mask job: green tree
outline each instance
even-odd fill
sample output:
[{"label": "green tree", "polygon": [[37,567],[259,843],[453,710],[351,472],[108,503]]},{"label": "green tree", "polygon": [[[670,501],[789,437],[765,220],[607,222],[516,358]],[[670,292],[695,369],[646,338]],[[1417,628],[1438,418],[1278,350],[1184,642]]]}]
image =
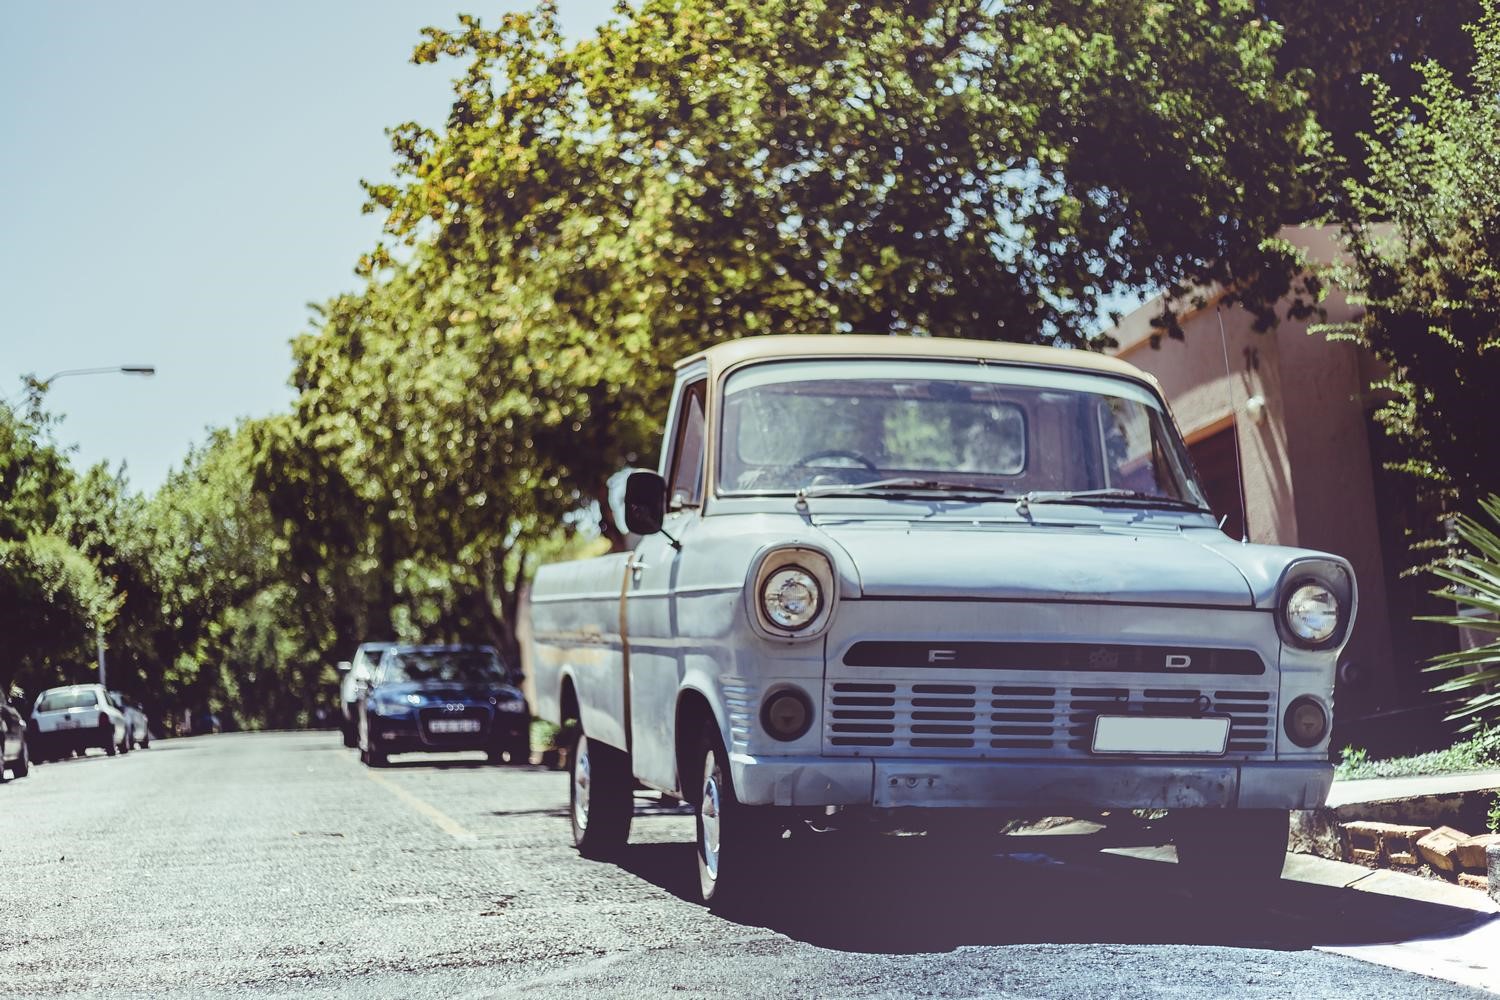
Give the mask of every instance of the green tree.
[{"label": "green tree", "polygon": [[1375,388],[1386,393],[1376,419],[1404,453],[1396,467],[1416,478],[1424,491],[1441,495],[1449,508],[1472,512],[1480,498],[1500,491],[1500,438],[1486,430],[1494,418],[1494,388],[1500,384],[1500,163],[1500,18],[1500,5],[1486,0],[1483,16],[1472,28],[1477,52],[1470,87],[1461,85],[1451,70],[1433,62],[1421,63],[1422,93],[1408,102],[1397,97],[1383,80],[1372,77],[1374,130],[1366,137],[1367,181],[1350,180],[1340,190],[1332,212],[1345,228],[1351,260],[1334,275],[1363,311],[1354,321],[1325,328],[1330,334],[1366,345],[1390,372]]}]

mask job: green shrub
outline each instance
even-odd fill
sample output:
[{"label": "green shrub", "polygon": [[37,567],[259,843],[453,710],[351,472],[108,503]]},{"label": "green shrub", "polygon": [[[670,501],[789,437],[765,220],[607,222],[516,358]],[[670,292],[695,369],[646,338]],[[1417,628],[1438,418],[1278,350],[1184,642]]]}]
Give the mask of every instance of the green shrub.
[{"label": "green shrub", "polygon": [[[1476,630],[1491,637],[1489,641],[1470,649],[1457,650],[1434,657],[1426,671],[1457,673],[1431,688],[1436,693],[1456,695],[1460,703],[1447,719],[1471,719],[1464,731],[1475,731],[1486,722],[1500,723],[1500,534],[1474,518],[1460,516],[1453,529],[1465,552],[1433,570],[1450,585],[1436,592],[1434,596],[1455,602],[1461,611],[1470,611],[1471,615],[1428,616],[1421,619]],[[1500,526],[1500,498],[1493,495],[1479,503],[1490,520]]]}]

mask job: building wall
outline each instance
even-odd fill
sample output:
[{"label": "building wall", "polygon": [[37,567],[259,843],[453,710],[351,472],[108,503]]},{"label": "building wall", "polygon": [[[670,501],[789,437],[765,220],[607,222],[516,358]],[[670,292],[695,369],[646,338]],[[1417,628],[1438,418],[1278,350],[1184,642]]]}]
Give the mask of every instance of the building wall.
[{"label": "building wall", "polygon": [[[1366,402],[1367,363],[1357,348],[1309,333],[1305,322],[1284,320],[1268,333],[1255,332],[1249,313],[1213,302],[1181,319],[1185,339],[1153,338],[1149,319],[1161,311],[1158,299],[1124,318],[1113,332],[1120,356],[1157,377],[1188,443],[1233,424],[1240,444],[1248,541],[1327,550],[1351,560],[1361,596],[1358,617],[1344,660],[1352,666],[1341,680],[1339,695],[1342,709],[1363,714],[1391,704],[1395,677],[1380,528],[1377,517]],[[1324,304],[1329,322],[1351,317],[1353,309],[1336,297]],[[1256,396],[1262,405],[1258,421],[1252,416]]]}]

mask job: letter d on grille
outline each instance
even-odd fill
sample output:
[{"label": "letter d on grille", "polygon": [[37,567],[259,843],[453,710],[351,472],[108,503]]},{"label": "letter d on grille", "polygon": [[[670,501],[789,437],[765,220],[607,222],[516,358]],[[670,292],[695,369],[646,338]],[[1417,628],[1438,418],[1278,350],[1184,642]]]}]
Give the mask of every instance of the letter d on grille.
[{"label": "letter d on grille", "polygon": [[1168,654],[1165,658],[1165,665],[1166,669],[1175,670],[1184,670],[1190,668],[1192,663],[1191,656],[1180,654]]}]

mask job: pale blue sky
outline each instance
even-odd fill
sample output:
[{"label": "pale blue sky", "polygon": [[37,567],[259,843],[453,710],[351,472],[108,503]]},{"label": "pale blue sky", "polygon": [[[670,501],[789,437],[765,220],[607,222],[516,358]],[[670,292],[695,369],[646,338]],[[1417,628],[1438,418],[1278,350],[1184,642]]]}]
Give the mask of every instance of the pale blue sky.
[{"label": "pale blue sky", "polygon": [[[358,286],[352,267],[379,234],[377,217],[361,215],[360,179],[387,177],[392,159],[383,129],[408,119],[440,124],[457,63],[414,67],[408,57],[425,24],[453,25],[460,10],[494,23],[500,12],[531,6],[529,0],[458,4],[433,0],[267,0],[254,4],[148,0],[127,4],[105,0],[0,0],[0,400],[19,394],[22,374],[114,364],[155,364],[155,379],[105,375],[61,379],[47,395],[48,408],[64,416],[56,438],[77,448],[74,466],[125,462],[133,487],[153,491],[207,428],[284,409],[291,400],[289,339],[307,327],[307,304]],[[608,18],[612,0],[559,0],[565,29],[576,38]]]}]

